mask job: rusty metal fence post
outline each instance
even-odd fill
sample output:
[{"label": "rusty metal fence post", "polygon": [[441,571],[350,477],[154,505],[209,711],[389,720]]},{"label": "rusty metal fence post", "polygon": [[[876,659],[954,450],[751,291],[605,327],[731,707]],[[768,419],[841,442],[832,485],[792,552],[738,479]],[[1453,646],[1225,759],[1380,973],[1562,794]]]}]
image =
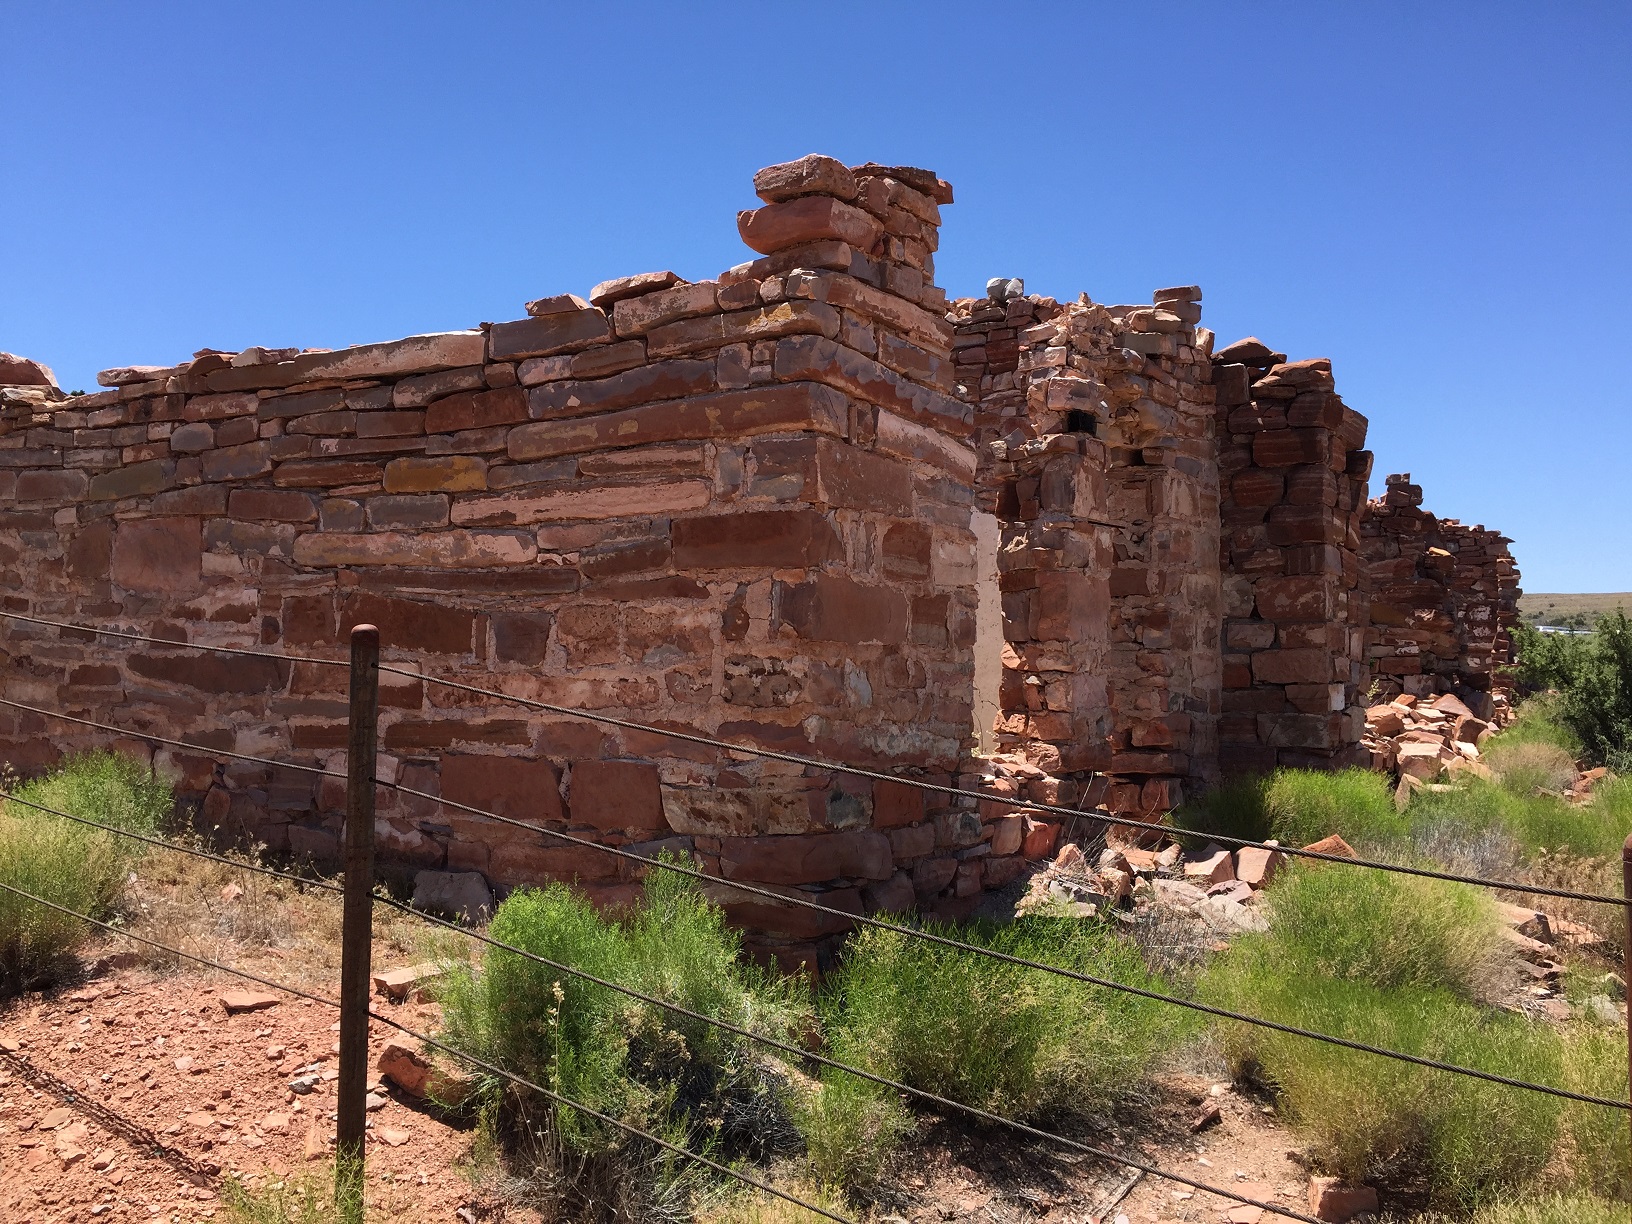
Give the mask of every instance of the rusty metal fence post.
[{"label": "rusty metal fence post", "polygon": [[[1623,979],[1629,988],[1624,992],[1627,1001],[1628,1023],[1628,1077],[1629,1099],[1632,1099],[1632,835],[1629,835],[1623,846],[1623,897],[1629,902],[1623,909],[1624,928],[1623,961]],[[1632,1113],[1628,1113],[1629,1126],[1632,1126]]]},{"label": "rusty metal fence post", "polygon": [[364,1164],[371,967],[371,936],[379,670],[379,630],[373,625],[357,625],[350,633],[349,733],[347,767],[339,1048],[335,1198],[343,1219],[360,1223],[363,1218]]}]

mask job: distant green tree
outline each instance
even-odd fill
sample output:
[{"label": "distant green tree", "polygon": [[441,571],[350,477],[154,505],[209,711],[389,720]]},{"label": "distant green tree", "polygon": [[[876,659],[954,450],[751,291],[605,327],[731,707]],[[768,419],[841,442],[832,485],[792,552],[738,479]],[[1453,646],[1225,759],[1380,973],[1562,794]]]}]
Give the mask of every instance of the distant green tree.
[{"label": "distant green tree", "polygon": [[1520,685],[1533,691],[1556,690],[1559,694],[1558,717],[1578,735],[1589,760],[1625,771],[1632,766],[1632,625],[1622,609],[1600,618],[1591,637],[1545,634],[1521,623],[1514,627],[1517,661],[1512,673]]}]

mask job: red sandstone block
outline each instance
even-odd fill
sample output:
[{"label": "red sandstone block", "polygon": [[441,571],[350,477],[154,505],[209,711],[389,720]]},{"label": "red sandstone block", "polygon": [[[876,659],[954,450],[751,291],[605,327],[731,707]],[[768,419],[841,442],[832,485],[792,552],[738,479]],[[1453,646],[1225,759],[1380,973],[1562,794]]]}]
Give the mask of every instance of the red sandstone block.
[{"label": "red sandstone block", "polygon": [[620,301],[612,309],[613,331],[619,337],[641,336],[657,327],[681,320],[718,312],[721,308],[717,298],[718,285],[710,280],[698,283],[681,285]]},{"label": "red sandstone block", "polygon": [[1330,460],[1332,437],[1328,431],[1314,428],[1270,430],[1256,434],[1253,439],[1253,460],[1259,467],[1284,467],[1299,464],[1326,464]]},{"label": "red sandstone block", "polygon": [[201,655],[192,657],[134,654],[128,658],[127,666],[131,673],[160,683],[190,688],[213,694],[247,694],[281,691],[288,682],[289,665],[280,661],[260,658]]},{"label": "red sandstone block", "polygon": [[921,901],[936,896],[954,881],[958,865],[957,860],[950,857],[921,859],[914,864],[911,873],[914,891]]},{"label": "red sandstone block", "polygon": [[[527,883],[538,884],[554,880],[575,881],[601,881],[617,879],[621,872],[622,859],[590,848],[561,843],[540,835],[528,835],[519,830],[512,830],[513,838],[493,845],[489,858],[489,875],[497,883],[514,885]],[[521,840],[530,836],[535,840]]]},{"label": "red sandstone block", "polygon": [[484,375],[482,366],[469,366],[405,378],[393,385],[391,402],[395,409],[410,409],[423,407],[435,400],[457,392],[478,390],[484,386]]},{"label": "red sandstone block", "polygon": [[668,826],[664,818],[658,766],[648,762],[625,760],[581,760],[572,765],[569,802],[572,820],[577,823],[587,823],[605,831],[648,831],[667,830]]},{"label": "red sandstone block", "polygon": [[114,500],[154,494],[168,487],[176,473],[176,461],[156,459],[97,474],[90,481],[85,496],[88,501]]},{"label": "red sandstone block", "polygon": [[796,160],[763,168],[754,175],[755,194],[768,203],[775,203],[810,195],[825,195],[848,201],[855,199],[858,189],[855,177],[844,164],[824,155],[811,154]]},{"label": "red sandstone block", "polygon": [[592,381],[557,381],[536,386],[526,394],[527,414],[531,419],[541,421],[603,412],[706,393],[716,388],[716,361],[710,360],[671,360],[638,367],[613,376]]},{"label": "red sandstone block", "polygon": [[468,610],[359,592],[346,595],[341,604],[339,634],[344,639],[355,625],[371,623],[379,627],[382,647],[414,650],[443,654],[471,654],[475,613]]},{"label": "red sandstone block", "polygon": [[1269,747],[1286,748],[1332,749],[1338,746],[1342,741],[1347,719],[1341,714],[1284,713],[1258,716],[1260,741]]},{"label": "red sandstone block", "polygon": [[738,213],[738,231],[746,245],[762,254],[771,254],[797,245],[826,240],[837,240],[864,252],[871,250],[882,234],[882,227],[877,220],[862,210],[833,197],[811,195]]},{"label": "red sandstone block", "polygon": [[1308,648],[1295,650],[1281,649],[1261,651],[1252,656],[1252,671],[1257,682],[1265,684],[1324,684],[1340,678],[1334,675],[1334,660],[1330,652],[1320,649]]},{"label": "red sandstone block", "polygon": [[474,456],[453,455],[433,458],[419,457],[406,457],[393,460],[384,467],[383,484],[387,492],[396,493],[481,491],[487,489],[487,463]]},{"label": "red sandstone block", "polygon": [[898,644],[905,642],[908,622],[908,604],[905,595],[892,587],[866,586],[839,575],[819,573],[802,584],[776,583],[774,616],[777,623],[790,627],[802,638],[817,641]]},{"label": "red sandstone block", "polygon": [[1285,478],[1281,472],[1259,468],[1247,468],[1236,475],[1231,481],[1230,492],[1235,505],[1245,507],[1266,507],[1276,505],[1282,500],[1285,490]]},{"label": "red sandstone block", "polygon": [[798,334],[817,334],[830,338],[837,335],[841,322],[839,310],[820,301],[784,301],[774,305],[684,320],[654,328],[647,335],[647,350],[652,359],[702,349],[717,349],[731,344],[746,343]]},{"label": "red sandstone block", "polygon": [[1025,822],[1025,833],[1019,854],[1023,859],[1035,861],[1049,857],[1053,854],[1058,837],[1060,826],[1054,822],[1042,821],[1027,816],[1022,818]]},{"label": "red sandstone block", "polygon": [[778,569],[809,568],[843,556],[842,542],[825,514],[809,507],[782,511],[752,511],[674,520],[671,531],[675,564],[683,569],[730,569],[750,567]]},{"label": "red sandstone block", "polygon": [[1295,505],[1312,505],[1330,507],[1338,505],[1338,477],[1329,467],[1322,465],[1307,465],[1292,469],[1287,475],[1286,490],[1286,501]]},{"label": "red sandstone block", "polygon": [[729,879],[786,884],[816,883],[838,878],[886,880],[894,873],[889,840],[875,830],[853,830],[840,833],[730,838],[720,838],[720,861],[722,874]]},{"label": "red sandstone block", "polygon": [[67,503],[77,501],[85,496],[90,484],[89,478],[84,472],[75,470],[34,470],[17,473],[14,498],[19,502],[46,502]]},{"label": "red sandstone block", "polygon": [[894,858],[898,862],[919,858],[932,852],[935,847],[935,829],[932,824],[924,823],[906,827],[890,829],[887,834]]},{"label": "red sandstone block", "polygon": [[273,476],[274,483],[282,487],[311,488],[338,487],[373,483],[381,479],[382,467],[378,462],[363,460],[295,460],[278,465]]},{"label": "red sandstone block", "polygon": [[1298,545],[1343,544],[1347,535],[1347,516],[1333,507],[1322,505],[1294,505],[1285,504],[1271,508],[1268,518],[1268,535],[1271,543],[1283,547]]},{"label": "red sandstone block", "polygon": [[506,361],[564,352],[611,339],[611,330],[606,315],[598,308],[494,324],[489,334],[489,360]]},{"label": "red sandstone block", "polygon": [[114,583],[127,590],[147,594],[177,595],[191,593],[201,583],[202,537],[199,519],[178,517],[130,520],[119,525],[112,547],[111,576]]},{"label": "red sandstone block", "polygon": [[1338,616],[1337,601],[1338,592],[1332,578],[1320,575],[1259,578],[1254,584],[1255,605],[1259,616],[1271,622],[1300,622],[1328,620]]},{"label": "red sandstone block", "polygon": [[443,494],[371,496],[365,503],[366,521],[371,529],[398,529],[433,528],[449,525],[449,498]]},{"label": "red sandstone block", "polygon": [[925,791],[902,783],[880,781],[875,783],[874,798],[874,827],[881,829],[895,828],[923,821],[925,812]]},{"label": "red sandstone block", "polygon": [[520,423],[528,419],[527,394],[521,387],[506,387],[497,390],[459,393],[435,401],[426,408],[424,426],[426,433],[446,433]]},{"label": "red sandstone block", "polygon": [[386,532],[362,533],[314,532],[301,535],[295,541],[294,560],[302,566],[385,566],[481,568],[510,565],[528,565],[537,558],[537,545],[529,532],[445,530],[434,532]]},{"label": "red sandstone block", "polygon": [[613,279],[599,283],[590,292],[589,299],[591,304],[604,310],[619,301],[659,291],[687,283],[672,271],[662,271],[637,274]]},{"label": "red sandstone block", "polygon": [[806,429],[842,437],[849,425],[846,398],[829,388],[809,383],[790,383],[669,401],[577,420],[521,425],[511,432],[508,447],[511,459],[527,461],[599,450],[675,441],[747,436]]},{"label": "red sandstone block", "polygon": [[357,414],[355,425],[356,435],[360,438],[381,438],[419,435],[425,432],[426,412],[414,410],[365,412]]},{"label": "red sandstone block", "polygon": [[315,497],[309,494],[288,490],[246,489],[232,489],[228,499],[228,512],[233,518],[250,521],[271,521],[295,523],[315,522],[318,516]]}]

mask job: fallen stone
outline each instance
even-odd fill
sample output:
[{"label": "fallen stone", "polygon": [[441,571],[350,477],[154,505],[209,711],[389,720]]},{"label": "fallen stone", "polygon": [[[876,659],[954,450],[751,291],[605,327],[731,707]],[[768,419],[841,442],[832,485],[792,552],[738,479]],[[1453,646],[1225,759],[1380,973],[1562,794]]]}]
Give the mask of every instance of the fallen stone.
[{"label": "fallen stone", "polygon": [[1212,845],[1199,855],[1184,863],[1182,874],[1187,880],[1208,885],[1225,882],[1235,878],[1234,862],[1230,852]]},{"label": "fallen stone", "polygon": [[383,1109],[388,1103],[388,1098],[377,1093],[371,1092],[365,1096],[365,1110],[369,1112],[376,1112]]},{"label": "fallen stone", "polygon": [[229,991],[219,995],[219,1001],[229,1015],[262,1010],[276,1006],[281,1002],[280,996],[271,994],[245,991]]},{"label": "fallen stone", "polygon": [[1368,1186],[1347,1186],[1337,1178],[1318,1176],[1310,1180],[1308,1200],[1310,1213],[1332,1224],[1342,1224],[1363,1213],[1375,1213],[1378,1209],[1378,1197],[1375,1189]]},{"label": "fallen stone", "polygon": [[1221,1109],[1216,1101],[1208,1101],[1203,1106],[1196,1118],[1190,1124],[1191,1133],[1195,1133],[1219,1123],[1222,1119]]},{"label": "fallen stone", "polygon": [[323,1159],[328,1155],[329,1146],[329,1139],[319,1130],[318,1121],[314,1117],[309,1124],[303,1147],[304,1158],[308,1161],[315,1161]]},{"label": "fallen stone", "polygon": [[524,307],[526,314],[532,317],[542,317],[588,309],[591,305],[578,295],[566,293],[527,302]]},{"label": "fallen stone", "polygon": [[414,908],[471,923],[485,922],[493,913],[494,899],[485,879],[480,872],[452,872],[427,870],[416,873],[412,904]]},{"label": "fallen stone", "polygon": [[1401,708],[1391,703],[1367,708],[1366,721],[1369,728],[1379,735],[1391,737],[1400,734],[1405,728],[1404,712]]},{"label": "fallen stone", "polygon": [[409,992],[421,983],[432,980],[440,975],[440,969],[434,962],[425,962],[408,967],[372,974],[374,992],[384,994],[394,1001],[400,1002],[408,997]]},{"label": "fallen stone", "polygon": [[298,1095],[305,1095],[314,1092],[320,1082],[320,1077],[308,1074],[296,1077],[288,1082],[289,1090]]},{"label": "fallen stone", "polygon": [[1339,836],[1334,834],[1301,848],[1316,853],[1353,859],[1358,857],[1355,851]]},{"label": "fallen stone", "polygon": [[756,194],[767,203],[776,203],[807,195],[827,195],[848,201],[854,199],[858,190],[855,177],[847,166],[833,158],[818,154],[810,154],[796,160],[763,168],[754,175],[753,183]]},{"label": "fallen stone", "polygon": [[1517,932],[1534,940],[1552,943],[1553,935],[1551,923],[1547,914],[1524,907],[1497,901],[1497,911],[1503,922]]},{"label": "fallen stone", "polygon": [[1238,880],[1255,888],[1261,888],[1268,885],[1285,860],[1285,855],[1277,850],[1252,847],[1243,847],[1236,852],[1235,875]]},{"label": "fallen stone", "polygon": [[102,1149],[95,1154],[91,1161],[90,1168],[99,1171],[106,1171],[113,1163],[117,1153],[112,1149]]},{"label": "fallen stone", "polygon": [[66,1126],[73,1120],[73,1114],[68,1108],[58,1107],[50,1110],[38,1120],[38,1127],[43,1130],[52,1130]]},{"label": "fallen stone", "polygon": [[373,1132],[377,1138],[392,1147],[400,1147],[407,1143],[411,1137],[408,1132],[389,1127],[380,1127]]},{"label": "fallen stone", "polygon": [[592,305],[603,309],[620,301],[688,283],[672,271],[663,271],[637,274],[613,279],[599,283],[590,291],[589,300]]}]

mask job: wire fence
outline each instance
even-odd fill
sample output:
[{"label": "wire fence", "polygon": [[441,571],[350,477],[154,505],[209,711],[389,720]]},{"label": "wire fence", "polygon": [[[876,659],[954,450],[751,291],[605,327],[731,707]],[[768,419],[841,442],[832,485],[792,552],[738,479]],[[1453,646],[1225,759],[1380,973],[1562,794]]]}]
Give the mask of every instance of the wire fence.
[{"label": "wire fence", "polygon": [[[377,686],[377,676],[383,671],[529,708],[734,753],[772,759],[813,769],[906,785],[942,795],[997,803],[1011,809],[1095,820],[1103,825],[1155,830],[1170,836],[1176,831],[1168,826],[1099,812],[1090,812],[941,784],[700,735],[533,700],[379,663],[377,633],[369,645],[367,625],[354,632],[351,659],[340,660],[181,642],[136,633],[0,612],[0,617],[68,631],[145,642],[176,649],[211,651],[349,668],[353,687],[352,752],[348,753],[348,771],[343,773],[307,764],[230,751],[114,725],[1,697],[0,704],[30,713],[215,758],[223,758],[348,780],[347,834],[364,828],[367,859],[349,859],[344,886],[256,863],[242,861],[163,838],[150,836],[49,807],[0,790],[0,799],[143,842],[151,846],[273,876],[302,885],[348,894],[348,931],[362,940],[365,967],[367,962],[368,923],[364,922],[359,935],[350,917],[361,890],[368,899],[361,912],[377,902],[415,915],[431,925],[458,932],[489,948],[534,961],[554,970],[750,1041],[808,1065],[826,1068],[856,1077],[947,1112],[955,1113],[1153,1176],[1291,1219],[1312,1222],[1315,1218],[1284,1206],[1247,1197],[1224,1186],[1206,1183],[1134,1158],[1054,1133],[874,1073],[668,1001],[496,939],[484,932],[422,912],[391,897],[374,894],[372,863],[373,798],[376,786],[472,815],[628,861],[646,871],[654,869],[674,872],[716,888],[725,887],[746,896],[762,897],[777,905],[803,908],[839,918],[850,924],[888,930],[915,939],[1036,971],[1062,976],[1092,987],[1121,992],[1233,1022],[1255,1026],[1357,1052],[1391,1059],[1448,1074],[1464,1076],[1524,1091],[1632,1113],[1632,1101],[1581,1093],[1557,1086],[1527,1081],[1351,1040],[1342,1036],[1293,1026],[1185,998],[1012,955],[918,927],[823,905],[819,902],[741,881],[710,874],[665,858],[653,858],[535,823],[468,805],[396,782],[372,777],[373,739],[368,740],[365,752],[359,752],[359,684]],[[750,1187],[766,1192],[824,1218],[851,1224],[846,1217],[784,1191],[737,1168],[672,1143],[488,1063],[467,1052],[451,1048],[433,1036],[416,1032],[370,1007],[366,989],[360,1003],[347,995],[356,989],[346,985],[347,973],[342,971],[342,999],[332,1000],[165,945],[0,882],[0,888],[119,936],[266,986],[341,1009],[343,1023],[349,1014],[364,1023],[363,1056],[366,1061],[366,1023],[369,1017],[454,1058],[600,1121]],[[1544,887],[1518,881],[1500,880],[1298,849],[1249,839],[1213,836],[1208,839],[1223,845],[1260,848],[1356,868],[1389,871],[1510,891],[1626,907],[1632,895],[1617,897]],[[360,1087],[364,1081],[353,1052],[351,1074],[342,1066],[341,1086],[354,1079]],[[355,764],[365,756],[369,765],[360,776]],[[377,717],[377,706],[368,706],[368,722]],[[342,1042],[342,1063],[347,1062],[347,1046]],[[356,1155],[361,1156],[360,1129]],[[365,870],[350,870],[360,864]]]}]

